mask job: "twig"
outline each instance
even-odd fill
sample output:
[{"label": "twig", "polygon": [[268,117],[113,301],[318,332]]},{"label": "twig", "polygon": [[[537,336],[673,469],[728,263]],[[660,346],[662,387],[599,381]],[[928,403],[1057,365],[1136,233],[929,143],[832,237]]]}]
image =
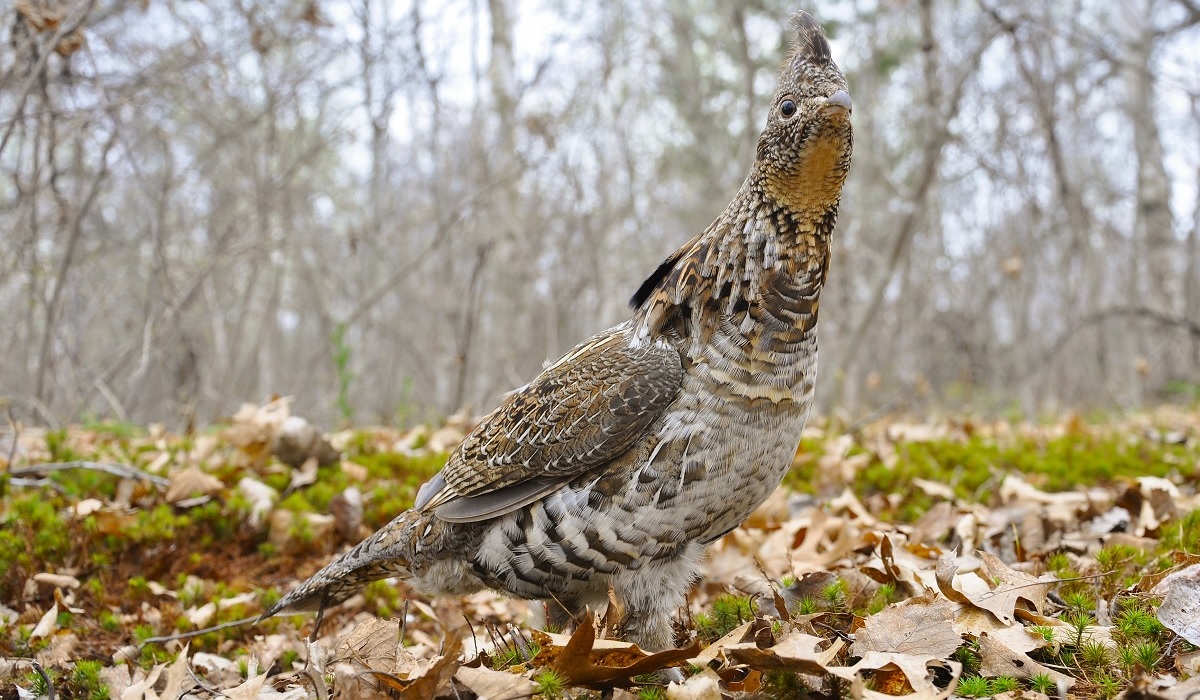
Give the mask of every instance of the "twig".
[{"label": "twig", "polygon": [[34,464],[9,470],[9,474],[14,477],[42,474],[46,472],[61,471],[71,469],[84,469],[98,471],[125,478],[147,481],[161,487],[166,487],[170,484],[168,479],[151,474],[132,466],[120,464],[75,460],[77,461]]},{"label": "twig", "polygon": [[317,611],[313,629],[309,637],[309,643],[315,643],[319,638],[319,631],[323,623],[325,611],[328,606],[329,596],[329,590],[327,587],[322,593],[322,597]]},{"label": "twig", "polygon": [[150,644],[157,644],[191,638],[212,632],[218,631],[255,622],[258,618],[255,616],[224,623],[214,626],[171,635],[147,638],[137,645],[139,649],[143,648]]},{"label": "twig", "polygon": [[55,700],[55,689],[53,684],[39,663],[35,660],[31,660],[30,662],[35,671],[41,678],[46,686],[47,692],[46,700]]},{"label": "twig", "polygon": [[107,384],[102,378],[97,377],[94,383],[94,385],[112,409],[118,420],[124,423],[129,423],[129,418],[123,406],[118,398]]},{"label": "twig", "polygon": [[[95,3],[95,0],[86,0],[70,10],[78,12],[78,16],[66,21],[62,21],[57,30],[40,48],[41,52],[37,62],[29,73],[27,81],[22,88],[13,113],[14,117],[9,123],[0,142],[0,154],[4,151],[15,129],[16,124],[23,120],[25,106],[29,96],[41,78],[50,56],[55,53],[55,49],[64,38],[82,27]],[[68,10],[63,19],[71,16]]]},{"label": "twig", "polygon": [[62,494],[66,494],[66,490],[62,485],[47,479],[39,479],[11,478],[9,482],[11,486],[27,488],[48,487]]}]

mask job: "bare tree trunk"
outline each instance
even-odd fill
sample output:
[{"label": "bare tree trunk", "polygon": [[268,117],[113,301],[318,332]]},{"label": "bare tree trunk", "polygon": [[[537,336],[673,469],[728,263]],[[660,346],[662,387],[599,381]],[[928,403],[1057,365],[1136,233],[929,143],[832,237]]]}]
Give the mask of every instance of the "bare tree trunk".
[{"label": "bare tree trunk", "polygon": [[67,238],[65,249],[57,270],[52,296],[46,306],[44,326],[40,348],[35,393],[35,397],[47,404],[46,381],[48,374],[52,372],[51,346],[58,320],[57,316],[62,296],[78,245],[83,235],[83,221],[93,205],[100,190],[100,185],[109,173],[107,157],[116,139],[117,132],[115,126],[102,148],[96,172],[88,183],[86,191],[82,193],[78,205],[73,211],[65,229]]},{"label": "bare tree trunk", "polygon": [[951,137],[949,126],[958,111],[967,82],[977,69],[983,53],[992,40],[990,36],[980,43],[957,78],[949,96],[944,99],[939,88],[940,80],[937,76],[939,51],[933,27],[932,0],[922,0],[921,17],[926,95],[924,108],[928,131],[922,135],[922,161],[912,193],[907,199],[912,203],[892,234],[888,257],[869,295],[865,306],[849,335],[840,369],[846,380],[839,385],[838,404],[854,402],[854,394],[844,392],[848,387],[851,393],[857,391],[856,366],[864,345],[866,337],[880,310],[887,290],[896,274],[916,232],[926,213],[926,199],[935,182],[945,148]]},{"label": "bare tree trunk", "polygon": [[[1137,168],[1136,214],[1133,235],[1135,247],[1131,262],[1136,274],[1132,283],[1130,303],[1150,307],[1162,313],[1172,314],[1176,312],[1173,261],[1175,255],[1172,217],[1169,207],[1169,181],[1164,164],[1163,149],[1154,111],[1155,85],[1152,58],[1156,37],[1150,24],[1154,0],[1142,0],[1135,9],[1141,23],[1127,49],[1128,56],[1123,66],[1127,92],[1127,113],[1133,129]],[[1137,407],[1144,403],[1150,359],[1149,325],[1134,320],[1131,334],[1136,340],[1137,359],[1129,371],[1132,377],[1133,403]],[[1157,353],[1157,358],[1166,363],[1165,376],[1173,376],[1170,350]]]}]

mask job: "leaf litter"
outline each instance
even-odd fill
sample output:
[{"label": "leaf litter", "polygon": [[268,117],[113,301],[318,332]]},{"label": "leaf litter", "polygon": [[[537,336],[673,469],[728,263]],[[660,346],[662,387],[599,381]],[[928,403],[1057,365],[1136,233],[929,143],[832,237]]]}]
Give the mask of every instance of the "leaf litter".
[{"label": "leaf litter", "polygon": [[[924,424],[884,421],[846,434],[821,424],[808,427],[790,480],[741,527],[713,546],[681,620],[677,649],[653,653],[605,636],[620,607],[582,621],[569,635],[537,630],[541,606],[484,592],[459,599],[424,600],[397,582],[378,583],[326,614],[325,636],[308,643],[313,618],[298,615],[240,628],[284,589],[393,516],[472,425],[463,413],[444,426],[401,431],[384,428],[321,434],[279,399],[242,409],[222,430],[198,436],[173,436],[157,425],[141,431],[74,428],[56,433],[25,428],[14,436],[14,462],[3,467],[40,478],[0,490],[0,521],[41,535],[22,548],[0,535],[0,698],[48,697],[38,667],[63,697],[179,698],[622,698],[945,697],[982,692],[999,697],[1186,697],[1198,689],[1200,664],[1200,414],[1170,408],[1109,424],[1089,425],[1072,415],[1048,426],[963,420]],[[1073,452],[1063,475],[1028,454],[1057,454],[1067,444]],[[37,464],[69,465],[37,472]]]}]

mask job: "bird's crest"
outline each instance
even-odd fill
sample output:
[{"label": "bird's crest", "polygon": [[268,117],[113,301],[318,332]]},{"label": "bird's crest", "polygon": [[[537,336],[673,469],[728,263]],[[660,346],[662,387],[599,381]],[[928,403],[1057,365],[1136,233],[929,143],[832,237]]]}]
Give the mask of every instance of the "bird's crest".
[{"label": "bird's crest", "polygon": [[788,59],[789,63],[800,61],[812,62],[821,65],[827,65],[831,60],[830,46],[824,35],[823,29],[813,16],[806,12],[801,11],[793,15],[789,22],[788,26],[792,41],[792,48]]}]

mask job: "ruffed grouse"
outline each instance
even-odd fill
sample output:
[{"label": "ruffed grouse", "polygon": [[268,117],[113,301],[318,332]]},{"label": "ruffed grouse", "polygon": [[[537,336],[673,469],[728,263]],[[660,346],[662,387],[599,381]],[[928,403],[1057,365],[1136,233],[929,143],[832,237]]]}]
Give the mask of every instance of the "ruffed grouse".
[{"label": "ruffed grouse", "polygon": [[626,608],[623,636],[650,650],[673,646],[672,613],[681,608],[706,547],[739,525],[778,485],[792,461],[813,396],[816,374],[818,301],[829,263],[831,235],[851,157],[850,97],[818,23],[802,12],[788,24],[793,46],[784,64],[752,169],[732,202],[707,229],[665,260],[633,296],[631,319],[584,341],[507,399],[470,433],[439,474],[421,488],[414,506],[315,574],[262,615],[318,608],[341,601],[371,580],[395,576],[427,594],[463,594],[487,587],[524,599],[544,599],[571,616],[606,602],[610,586]]}]

